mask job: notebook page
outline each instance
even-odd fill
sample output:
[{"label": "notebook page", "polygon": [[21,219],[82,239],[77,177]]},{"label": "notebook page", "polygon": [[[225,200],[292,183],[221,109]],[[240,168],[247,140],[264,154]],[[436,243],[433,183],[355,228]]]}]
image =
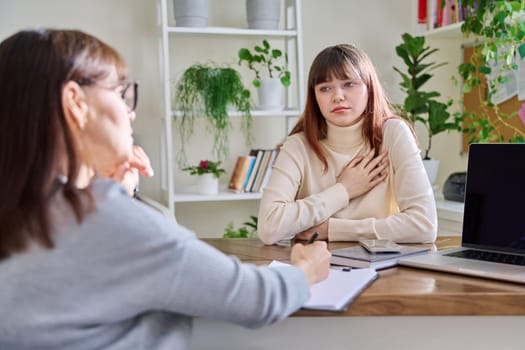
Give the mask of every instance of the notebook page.
[{"label": "notebook page", "polygon": [[[337,269],[330,269],[328,278],[312,286],[310,290],[310,297],[302,307],[308,309],[334,311],[342,311],[372,282],[377,278],[377,272],[372,268],[363,268],[361,269],[353,269],[350,271],[345,271]],[[272,267],[281,265],[289,265],[274,260],[269,266]]]}]

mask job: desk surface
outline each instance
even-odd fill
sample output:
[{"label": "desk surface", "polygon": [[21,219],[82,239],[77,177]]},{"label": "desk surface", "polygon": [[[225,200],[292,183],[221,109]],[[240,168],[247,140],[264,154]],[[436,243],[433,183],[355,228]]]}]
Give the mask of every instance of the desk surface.
[{"label": "desk surface", "polygon": [[[321,316],[326,315],[355,316],[359,315],[363,316],[442,315],[525,315],[525,285],[503,282],[492,280],[417,269],[406,267],[396,267],[379,271],[379,278],[370,286],[342,313],[301,310],[293,316]],[[234,255],[243,261],[256,264],[266,264],[274,260],[289,262],[290,247],[274,245],[266,246],[257,239],[202,239],[228,255]],[[459,245],[461,237],[452,237],[440,236],[433,247],[438,250]],[[329,244],[329,249],[335,249],[351,245],[348,243],[336,242]]]}]

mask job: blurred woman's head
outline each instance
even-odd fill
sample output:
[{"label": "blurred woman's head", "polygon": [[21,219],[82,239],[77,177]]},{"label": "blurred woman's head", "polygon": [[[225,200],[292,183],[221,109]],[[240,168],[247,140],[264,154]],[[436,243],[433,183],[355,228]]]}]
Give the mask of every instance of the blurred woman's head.
[{"label": "blurred woman's head", "polygon": [[10,198],[0,203],[0,258],[25,248],[30,237],[47,246],[52,246],[47,215],[47,205],[59,177],[66,179],[63,189],[64,195],[72,206],[78,219],[82,219],[86,207],[81,195],[90,191],[81,189],[89,185],[89,179],[82,179],[85,168],[91,173],[102,167],[116,164],[131,155],[132,139],[131,122],[135,116],[133,109],[136,95],[136,84],[127,84],[127,71],[123,59],[113,48],[91,35],[76,30],[21,30],[0,43],[0,132],[0,198]]}]

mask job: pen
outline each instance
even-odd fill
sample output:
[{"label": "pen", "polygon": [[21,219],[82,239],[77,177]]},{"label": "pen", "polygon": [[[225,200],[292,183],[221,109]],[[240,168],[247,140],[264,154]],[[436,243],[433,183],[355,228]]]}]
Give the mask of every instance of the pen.
[{"label": "pen", "polygon": [[314,232],[312,236],[311,236],[307,242],[307,244],[311,244],[312,243],[316,240],[319,235],[319,232],[315,231],[317,232]]}]

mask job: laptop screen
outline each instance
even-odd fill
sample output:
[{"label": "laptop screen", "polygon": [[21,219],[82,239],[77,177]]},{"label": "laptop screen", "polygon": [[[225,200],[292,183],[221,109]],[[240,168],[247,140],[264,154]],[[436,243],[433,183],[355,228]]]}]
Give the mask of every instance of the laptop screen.
[{"label": "laptop screen", "polygon": [[469,150],[462,241],[463,246],[509,252],[525,253],[525,144],[512,144],[496,143],[494,144],[471,144]]}]

